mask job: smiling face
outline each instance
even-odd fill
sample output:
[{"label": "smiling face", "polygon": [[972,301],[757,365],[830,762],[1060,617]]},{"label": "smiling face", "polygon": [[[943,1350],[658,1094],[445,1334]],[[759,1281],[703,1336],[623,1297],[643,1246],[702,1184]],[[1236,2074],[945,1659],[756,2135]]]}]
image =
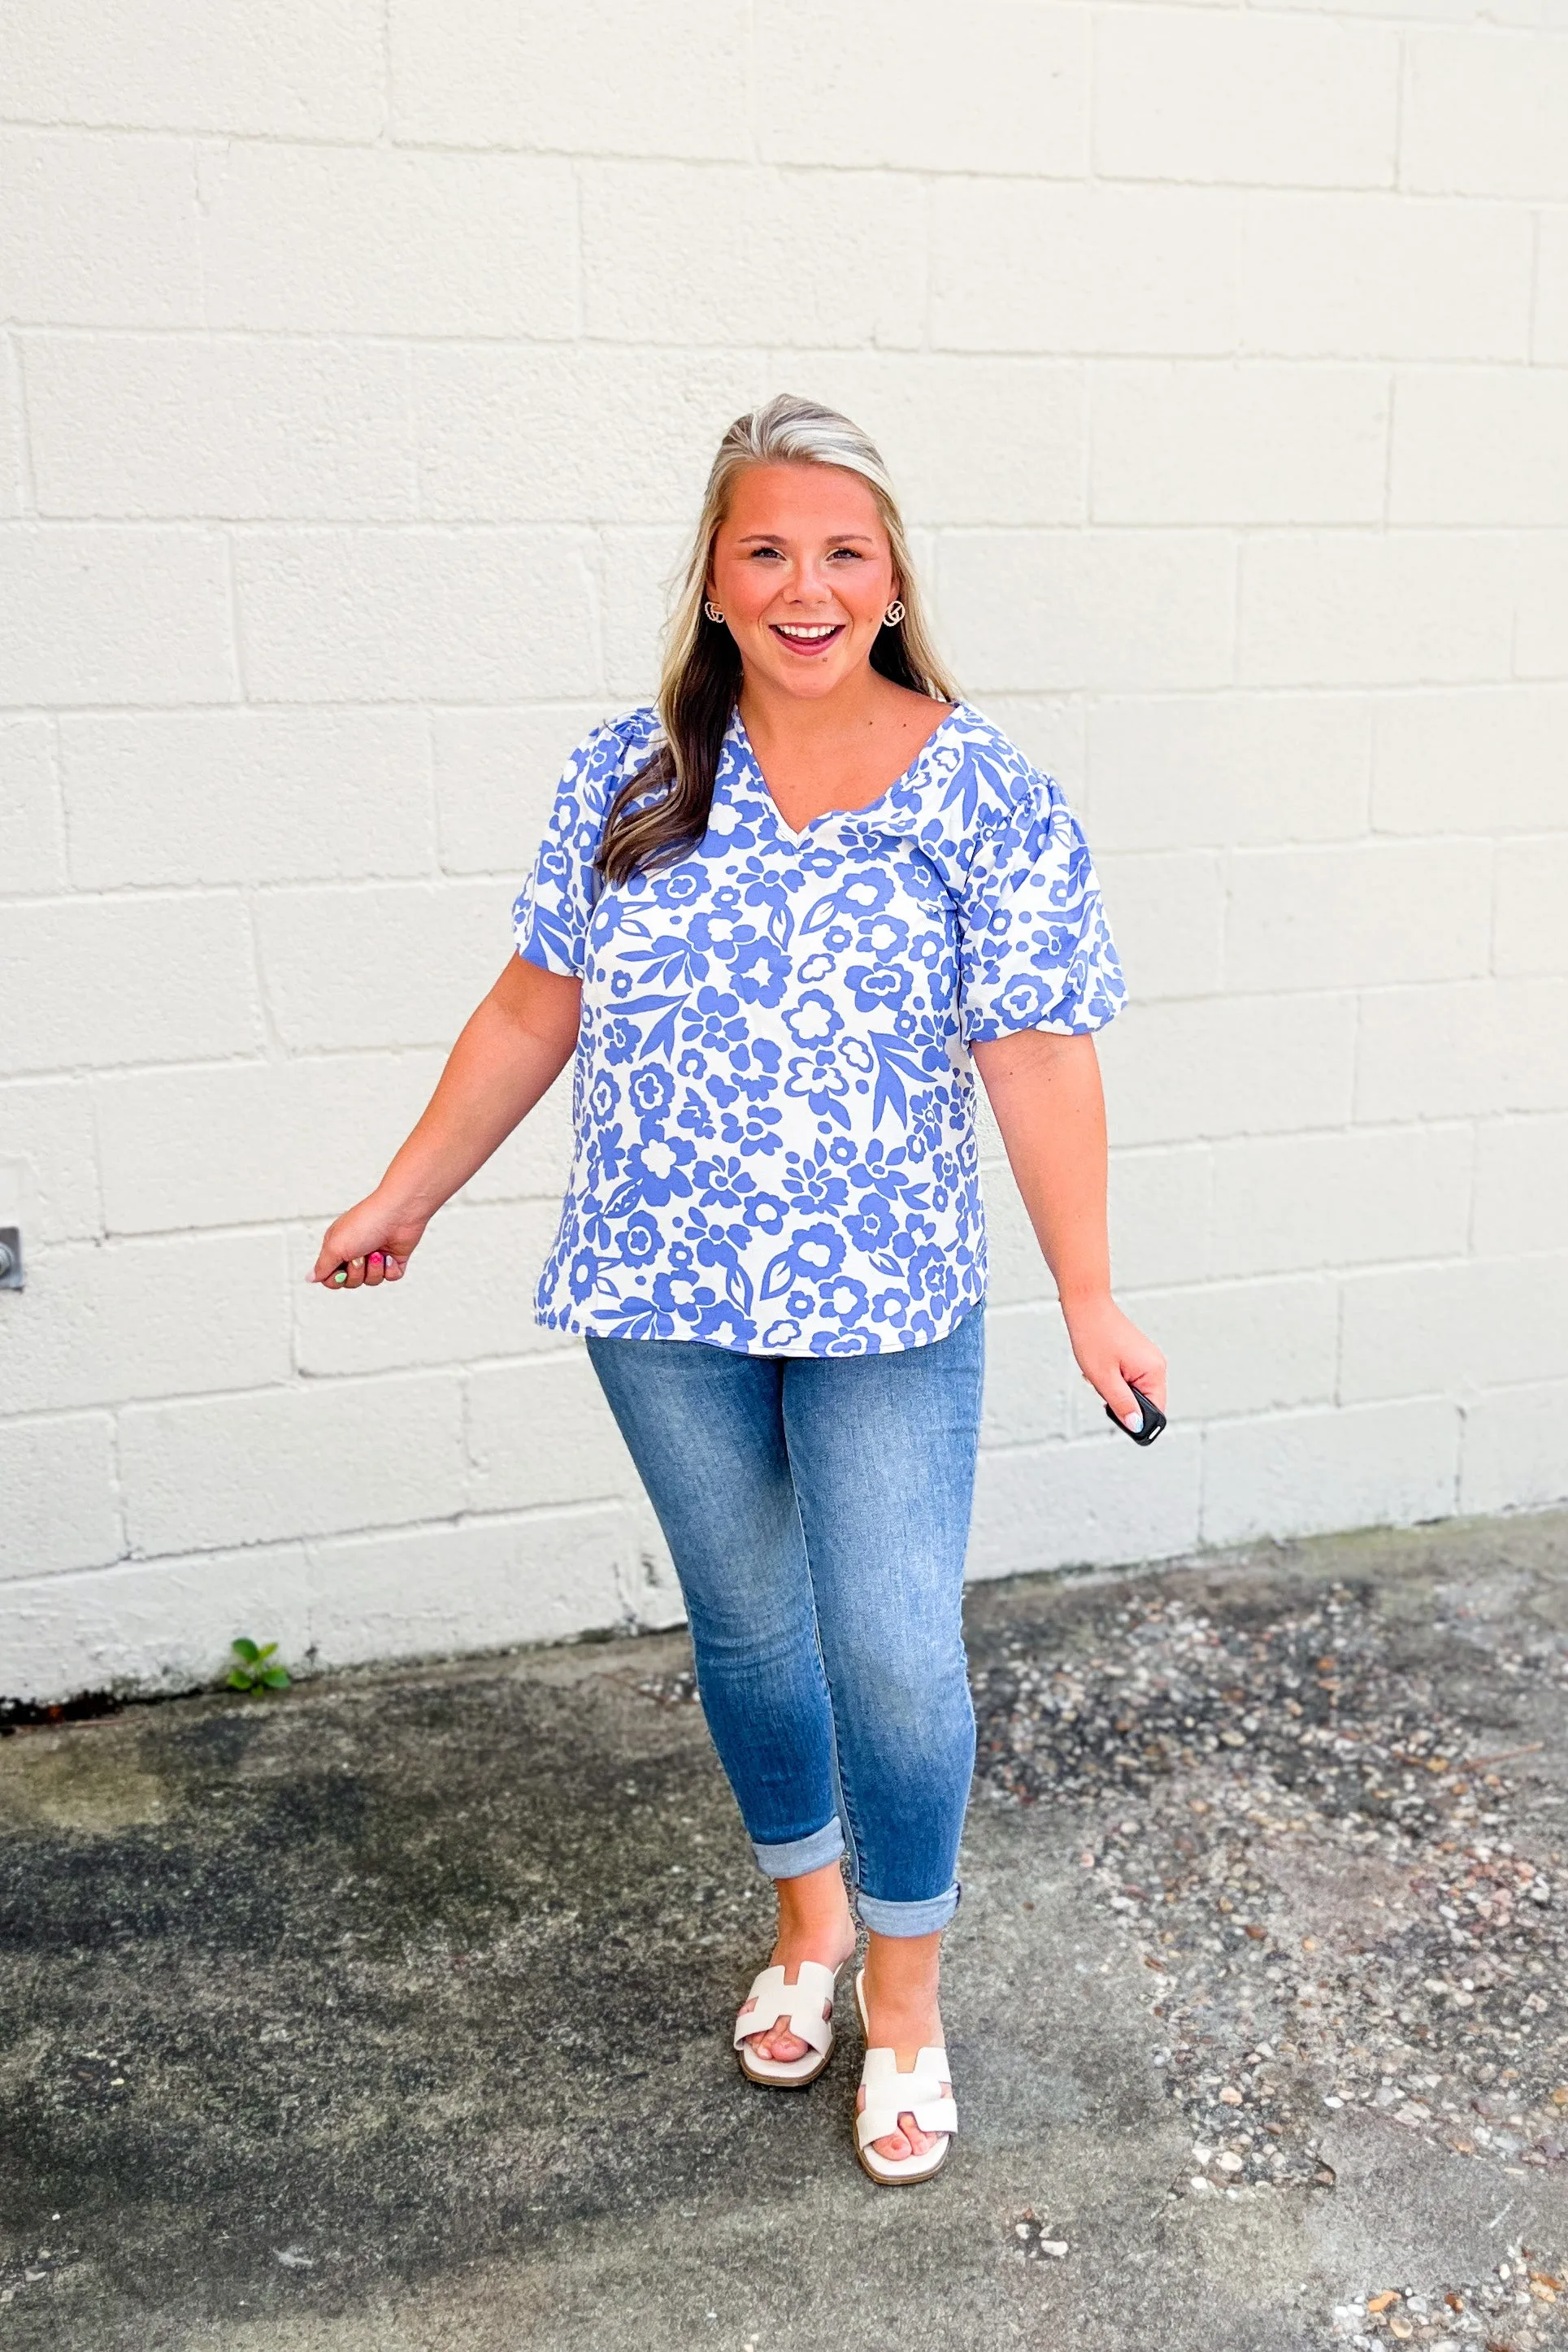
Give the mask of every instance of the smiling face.
[{"label": "smiling face", "polygon": [[715,538],[708,593],[722,611],[748,672],[794,696],[817,698],[829,695],[867,664],[887,607],[898,593],[891,547],[873,492],[862,478],[843,468],[804,463],[753,465],[737,481],[727,514]]}]

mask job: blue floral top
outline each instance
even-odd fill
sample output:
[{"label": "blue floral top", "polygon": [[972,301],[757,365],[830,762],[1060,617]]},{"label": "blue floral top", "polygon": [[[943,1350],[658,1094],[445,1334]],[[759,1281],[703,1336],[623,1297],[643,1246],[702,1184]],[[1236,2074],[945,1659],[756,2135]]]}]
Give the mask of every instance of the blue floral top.
[{"label": "blue floral top", "polygon": [[1113,1016],[1124,991],[1087,845],[1059,790],[975,709],[960,703],[894,783],[869,807],[825,814],[797,833],[779,816],[737,712],[726,735],[706,837],[674,865],[604,889],[592,866],[609,800],[658,744],[655,713],[647,708],[598,728],[568,760],[538,861],[514,908],[518,953],[585,983],[573,1084],[575,1155],[556,1241],[538,1286],[538,1320],[555,1330],[702,1341],[746,1352],[810,1357],[875,1352],[939,1340],[984,1294],[987,1266],[968,1044],[1019,1029],[1090,1032]]}]

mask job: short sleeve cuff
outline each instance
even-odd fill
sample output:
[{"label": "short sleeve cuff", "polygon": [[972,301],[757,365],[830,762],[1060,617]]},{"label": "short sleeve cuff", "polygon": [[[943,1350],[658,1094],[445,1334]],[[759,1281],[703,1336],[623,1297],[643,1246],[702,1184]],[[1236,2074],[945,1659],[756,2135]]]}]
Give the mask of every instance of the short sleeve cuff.
[{"label": "short sleeve cuff", "polygon": [[1050,1006],[1032,1015],[1027,1006],[1015,1000],[993,1009],[972,1010],[965,1020],[965,1035],[968,1044],[991,1042],[1003,1036],[1032,1031],[1065,1035],[1091,1034],[1108,1024],[1121,1009],[1125,994],[1119,983],[1114,992],[1102,988],[1087,998]]},{"label": "short sleeve cuff", "polygon": [[533,898],[531,888],[525,888],[514,907],[513,928],[516,955],[559,977],[582,978],[584,971],[583,943],[580,932],[560,915],[554,915]]}]

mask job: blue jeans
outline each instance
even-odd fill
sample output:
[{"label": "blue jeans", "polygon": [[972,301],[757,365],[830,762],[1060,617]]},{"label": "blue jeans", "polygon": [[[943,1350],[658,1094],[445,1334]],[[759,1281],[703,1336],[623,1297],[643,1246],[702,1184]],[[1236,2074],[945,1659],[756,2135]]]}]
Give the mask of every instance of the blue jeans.
[{"label": "blue jeans", "polygon": [[983,1304],[941,1341],[873,1356],[816,1360],[748,1355],[697,1342],[587,1338],[589,1355],[668,1539],[687,1608],[701,1704],[762,1871],[775,1879],[803,1875],[848,1853],[862,1919],[879,1934],[918,1937],[946,1926],[959,1900],[955,1868],[974,1760],[975,1735],[961,1628],[962,1585],[979,1424],[984,1354]]}]

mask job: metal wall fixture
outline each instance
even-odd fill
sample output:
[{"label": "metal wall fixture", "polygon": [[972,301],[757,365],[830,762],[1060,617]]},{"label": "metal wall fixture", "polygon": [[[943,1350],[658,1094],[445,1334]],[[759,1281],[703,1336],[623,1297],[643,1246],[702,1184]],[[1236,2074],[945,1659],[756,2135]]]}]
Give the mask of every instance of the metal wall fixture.
[{"label": "metal wall fixture", "polygon": [[16,1228],[0,1227],[0,1288],[21,1289],[25,1284],[20,1231]]}]

